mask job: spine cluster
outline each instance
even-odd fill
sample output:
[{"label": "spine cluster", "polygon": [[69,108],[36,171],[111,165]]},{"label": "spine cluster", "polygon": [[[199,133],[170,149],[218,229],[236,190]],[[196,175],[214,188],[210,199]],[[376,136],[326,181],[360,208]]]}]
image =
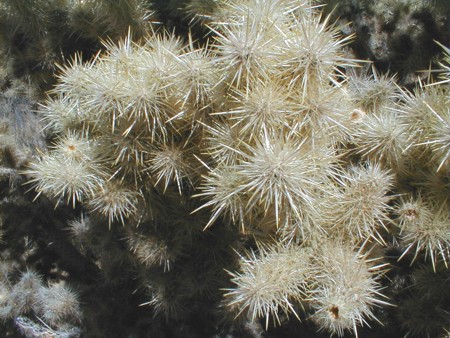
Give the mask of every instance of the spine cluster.
[{"label": "spine cluster", "polygon": [[[86,216],[69,224],[70,233],[84,255],[92,255],[107,277],[114,275],[113,261],[129,264],[155,315],[185,319],[192,307],[203,308],[205,299],[234,324],[263,321],[265,328],[285,324],[289,316],[313,323],[318,330],[342,337],[348,330],[357,336],[361,326],[386,319],[376,314],[398,305],[398,318],[406,318],[414,295],[407,293],[387,299],[384,287],[388,285],[386,247],[396,247],[398,260],[412,265],[422,262],[432,267],[430,274],[446,271],[450,245],[449,218],[450,126],[448,76],[435,85],[421,84],[412,92],[397,87],[395,78],[382,75],[352,57],[345,47],[350,38],[341,38],[338,30],[310,1],[265,0],[215,2],[195,19],[207,26],[210,36],[206,43],[180,39],[160,29],[133,43],[131,33],[120,43],[105,42],[105,52],[84,63],[78,56],[60,68],[57,84],[40,110],[47,132],[53,136],[53,145],[34,159],[25,172],[37,193],[53,200],[56,206],[66,204],[82,209]],[[436,329],[418,321],[403,320],[405,333],[429,335]],[[39,309],[49,326],[58,325],[60,317]],[[424,304],[435,297],[431,295],[416,302]],[[449,77],[447,62],[441,66]]]}]

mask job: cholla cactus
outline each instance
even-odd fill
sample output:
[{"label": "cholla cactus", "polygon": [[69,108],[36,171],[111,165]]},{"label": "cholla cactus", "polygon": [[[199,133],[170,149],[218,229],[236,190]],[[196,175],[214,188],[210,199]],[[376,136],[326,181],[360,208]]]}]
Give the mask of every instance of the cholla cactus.
[{"label": "cholla cactus", "polygon": [[101,47],[100,40],[109,38],[116,41],[126,33],[130,26],[133,30],[136,37],[142,37],[149,31],[153,29],[154,16],[148,1],[140,0],[99,1],[69,0],[52,0],[48,1],[36,0],[28,1],[20,0],[16,1],[4,0],[0,5],[0,50],[4,50],[8,63],[8,73],[15,77],[24,78],[31,77],[34,85],[41,89],[48,89],[48,84],[54,84],[54,73],[56,64],[63,61],[76,51],[82,51],[89,57],[94,52]]},{"label": "cholla cactus", "polygon": [[[438,173],[448,180],[447,119],[447,92],[421,87],[414,94],[397,88],[394,77],[355,75],[351,69],[359,63],[341,49],[347,42],[310,1],[258,0],[220,2],[207,16],[212,41],[196,47],[190,36],[186,42],[167,32],[151,32],[142,43],[134,43],[130,34],[120,43],[105,42],[105,51],[86,63],[76,56],[71,63],[60,67],[58,82],[41,108],[47,132],[55,134],[52,148],[37,155],[25,172],[38,193],[54,199],[57,206],[67,202],[90,216],[69,224],[71,234],[86,256],[92,255],[107,279],[118,279],[114,264],[133,275],[155,316],[188,320],[191,310],[211,307],[251,323],[263,319],[267,327],[284,324],[289,316],[310,320],[321,330],[340,337],[350,330],[357,336],[359,327],[378,320],[375,307],[385,308],[389,301],[382,295],[383,246],[396,240],[406,247],[400,259],[415,251],[413,262],[431,258],[433,268],[447,261],[450,242],[447,237],[449,204],[427,177]],[[435,210],[416,199],[400,198],[396,208],[393,201],[407,190],[420,190],[427,200],[440,202]],[[42,307],[39,313],[53,323],[78,313],[75,306],[50,318],[59,305],[56,300],[52,311]],[[419,105],[425,116],[410,111]],[[414,208],[426,208],[431,211],[418,211],[416,220]],[[395,228],[394,210],[401,228]],[[430,163],[418,166],[419,159]]]},{"label": "cholla cactus", "polygon": [[382,271],[383,265],[376,265],[368,259],[367,254],[355,253],[350,246],[339,243],[324,243],[318,254],[313,260],[316,270],[314,287],[309,292],[310,305],[315,311],[311,318],[319,325],[321,330],[325,330],[333,334],[343,335],[345,330],[353,330],[357,338],[357,326],[364,324],[367,319],[376,320],[372,306],[384,306],[388,305],[380,292],[382,288],[379,281]]},{"label": "cholla cactus", "polygon": [[382,0],[374,2],[369,0],[323,0],[325,12],[330,12],[337,21],[350,23],[344,32],[348,34],[353,32],[357,35],[353,45],[359,57],[372,60],[380,71],[389,69],[397,74],[400,81],[412,85],[416,82],[418,77],[426,78],[425,73],[417,71],[428,68],[430,60],[438,56],[441,51],[434,41],[438,36],[440,40],[445,37],[448,24],[449,3],[445,1],[409,0]]},{"label": "cholla cactus", "polygon": [[[3,320],[12,318],[20,331],[33,330],[40,331],[44,326],[49,330],[54,332],[63,331],[71,332],[70,337],[78,337],[81,332],[75,325],[80,323],[81,316],[78,298],[77,294],[68,287],[62,284],[57,284],[47,287],[43,285],[41,277],[35,271],[31,270],[21,273],[19,279],[14,283],[16,278],[11,270],[5,273],[1,278],[1,292],[2,296],[0,308],[0,315]],[[34,318],[40,318],[37,322]],[[3,266],[8,263],[2,262]]]},{"label": "cholla cactus", "polygon": [[259,257],[253,252],[246,257],[240,257],[240,272],[231,274],[231,281],[236,285],[225,294],[225,304],[235,312],[238,316],[244,314],[253,321],[264,316],[267,329],[270,317],[280,324],[279,312],[286,314],[292,313],[299,318],[294,309],[306,298],[306,291],[312,275],[309,250],[294,246],[269,249],[259,248]]},{"label": "cholla cactus", "polygon": [[399,205],[397,212],[398,213],[401,227],[401,236],[402,242],[406,247],[402,257],[415,248],[413,262],[419,253],[424,252],[425,256],[429,256],[434,270],[436,269],[436,261],[442,261],[447,267],[449,256],[450,239],[448,229],[449,224],[448,213],[448,205],[447,201],[442,202],[436,201],[425,201],[419,196],[416,200],[412,199]]}]

